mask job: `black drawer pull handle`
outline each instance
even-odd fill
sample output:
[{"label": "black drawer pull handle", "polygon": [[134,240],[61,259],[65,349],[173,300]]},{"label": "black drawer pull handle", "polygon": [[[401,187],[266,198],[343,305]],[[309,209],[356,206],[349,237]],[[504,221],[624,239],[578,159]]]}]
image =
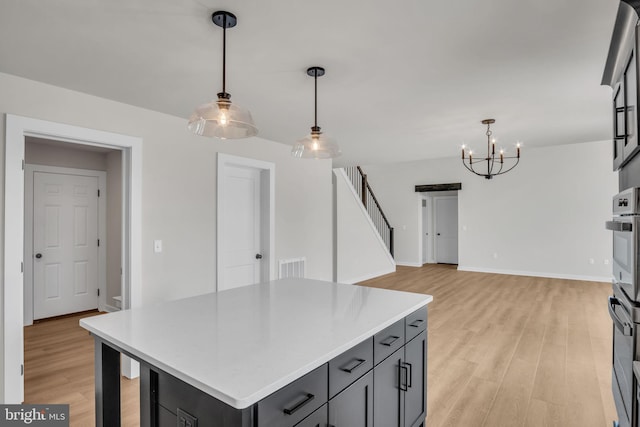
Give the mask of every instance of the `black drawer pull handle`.
[{"label": "black drawer pull handle", "polygon": [[351,373],[358,368],[363,365],[366,361],[365,359],[356,359],[354,362],[356,363],[351,366],[347,367],[347,366],[339,368],[343,371],[349,373]]},{"label": "black drawer pull handle", "polygon": [[398,340],[401,337],[397,336],[389,336],[389,337],[379,343],[385,346],[392,346],[394,342]]},{"label": "black drawer pull handle", "polygon": [[418,319],[414,321],[409,325],[409,326],[417,328],[418,327],[420,327],[421,323],[425,322],[424,321],[424,319]]},{"label": "black drawer pull handle", "polygon": [[282,411],[287,415],[291,415],[297,411],[305,405],[314,399],[315,397],[314,395],[310,393],[306,393],[306,394],[305,398],[290,408],[286,408]]}]

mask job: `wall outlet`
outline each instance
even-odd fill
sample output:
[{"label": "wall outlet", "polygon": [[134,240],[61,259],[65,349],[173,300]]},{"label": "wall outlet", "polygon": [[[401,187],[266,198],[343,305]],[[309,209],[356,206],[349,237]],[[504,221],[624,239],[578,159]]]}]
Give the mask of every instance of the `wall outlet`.
[{"label": "wall outlet", "polygon": [[498,258],[498,253],[493,253],[493,258],[496,259]]},{"label": "wall outlet", "polygon": [[607,259],[604,260],[604,265],[609,265],[609,260]]},{"label": "wall outlet", "polygon": [[590,258],[588,262],[589,262],[590,266],[591,265],[595,264],[595,260],[592,258]]},{"label": "wall outlet", "polygon": [[162,240],[154,240],[154,252],[157,253],[161,253],[162,251]]}]

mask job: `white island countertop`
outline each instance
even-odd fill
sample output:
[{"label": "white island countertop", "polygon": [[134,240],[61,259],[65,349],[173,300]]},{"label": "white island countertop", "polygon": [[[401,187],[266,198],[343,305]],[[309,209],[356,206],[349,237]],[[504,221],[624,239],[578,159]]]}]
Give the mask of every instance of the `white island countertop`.
[{"label": "white island countertop", "polygon": [[432,297],[427,295],[304,279],[283,279],[255,285],[168,302],[162,304],[80,319],[80,325],[101,339],[168,373],[237,409],[248,407],[432,301]]}]

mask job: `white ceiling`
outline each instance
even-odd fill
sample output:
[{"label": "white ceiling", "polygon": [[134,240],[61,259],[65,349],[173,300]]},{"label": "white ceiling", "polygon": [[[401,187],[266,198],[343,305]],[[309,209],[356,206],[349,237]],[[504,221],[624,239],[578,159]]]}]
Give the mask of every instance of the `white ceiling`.
[{"label": "white ceiling", "polygon": [[0,0],[0,71],[178,116],[187,119],[195,107],[214,98],[221,88],[222,30],[211,23],[211,12],[222,9],[237,14],[238,26],[227,31],[227,89],[233,101],[251,110],[261,137],[290,144],[308,133],[313,120],[313,80],[304,73],[308,66],[323,65],[328,73],[319,80],[319,123],[325,133],[336,138],[344,154],[334,165],[383,163],[458,155],[463,141],[480,151],[486,143],[482,118],[495,118],[494,135],[509,150],[517,140],[524,141],[523,157],[529,147],[606,140],[611,135],[610,88],[600,84],[619,0],[469,0],[447,1],[405,0],[396,2],[369,0]]}]

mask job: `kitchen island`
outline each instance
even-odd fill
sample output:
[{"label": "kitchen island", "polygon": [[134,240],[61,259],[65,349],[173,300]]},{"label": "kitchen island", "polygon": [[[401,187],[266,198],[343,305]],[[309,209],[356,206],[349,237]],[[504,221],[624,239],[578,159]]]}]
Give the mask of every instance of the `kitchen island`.
[{"label": "kitchen island", "polygon": [[271,282],[82,319],[80,325],[91,332],[95,339],[96,426],[120,426],[120,352],[141,363],[140,399],[141,426],[186,426],[253,427],[322,426],[351,427],[376,425],[412,427],[423,426],[426,413],[426,350],[427,304],[432,301],[432,296],[304,279],[282,279]]}]

